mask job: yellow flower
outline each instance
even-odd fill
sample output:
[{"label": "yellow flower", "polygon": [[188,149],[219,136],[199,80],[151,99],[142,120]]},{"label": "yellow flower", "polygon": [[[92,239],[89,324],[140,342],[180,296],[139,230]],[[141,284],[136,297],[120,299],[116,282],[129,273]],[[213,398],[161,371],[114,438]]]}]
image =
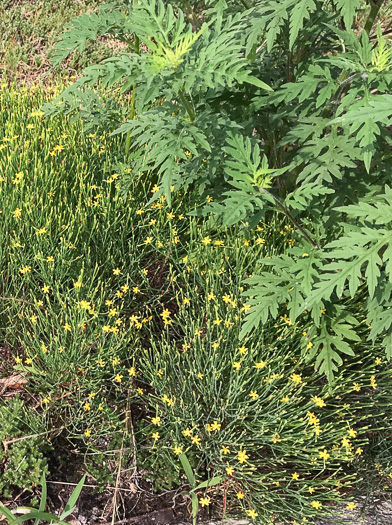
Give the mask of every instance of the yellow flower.
[{"label": "yellow flower", "polygon": [[182,434],[186,437],[190,437],[192,434],[192,430],[187,427],[183,432],[182,430]]},{"label": "yellow flower", "polygon": [[63,327],[65,331],[71,331],[71,327],[67,322]]},{"label": "yellow flower", "polygon": [[180,447],[176,446],[174,449],[174,454],[178,455],[182,454],[182,449]]},{"label": "yellow flower", "polygon": [[79,302],[79,307],[84,310],[90,310],[91,308],[91,303],[87,301],[83,300]]},{"label": "yellow flower", "polygon": [[311,505],[313,505],[311,506],[317,510],[321,508],[322,507],[322,503],[319,501],[312,501]]},{"label": "yellow flower", "polygon": [[256,362],[255,367],[257,369],[262,369],[266,366],[266,362],[265,361],[261,361],[257,363]]},{"label": "yellow flower", "polygon": [[159,427],[160,425],[161,427],[161,418],[158,416],[151,418],[152,425],[153,424]]},{"label": "yellow flower", "polygon": [[258,392],[252,391],[251,391],[249,395],[249,397],[250,397],[254,400],[258,398],[260,396],[256,393]]},{"label": "yellow flower", "polygon": [[117,276],[121,274],[121,270],[118,268],[117,268],[113,270],[113,274]]},{"label": "yellow flower", "polygon": [[244,498],[244,493],[240,491],[236,494],[236,497],[241,500]]},{"label": "yellow flower", "polygon": [[359,447],[358,447],[355,452],[356,455],[361,455],[363,451],[363,449]]},{"label": "yellow flower", "polygon": [[91,409],[91,407],[89,403],[87,402],[86,402],[83,407],[85,411],[90,411]]},{"label": "yellow flower", "polygon": [[308,489],[310,494],[313,494],[314,492],[314,488],[313,487],[309,487],[309,489]]},{"label": "yellow flower", "polygon": [[217,421],[215,420],[213,424],[211,426],[212,430],[219,431],[221,428],[221,424]]},{"label": "yellow flower", "polygon": [[285,395],[287,396],[284,396],[281,400],[281,402],[288,402],[289,400],[289,396]]},{"label": "yellow flower", "polygon": [[357,434],[357,430],[356,432],[354,429],[350,429],[349,428],[348,433],[351,438],[355,438]]},{"label": "yellow flower", "polygon": [[238,461],[242,464],[246,462],[249,457],[246,453],[246,450],[239,452],[237,457]]},{"label": "yellow flower", "polygon": [[211,242],[211,238],[209,238],[208,236],[206,237],[201,241],[205,246],[209,245],[212,241]]},{"label": "yellow flower", "polygon": [[290,377],[293,382],[297,384],[300,384],[302,381],[302,379],[300,375],[298,374],[293,373]]},{"label": "yellow flower", "polygon": [[251,519],[255,519],[258,515],[258,513],[257,513],[252,509],[246,511],[247,514]]},{"label": "yellow flower", "polygon": [[207,497],[200,498],[199,502],[202,507],[207,506],[210,504],[210,499],[207,495]]},{"label": "yellow flower", "polygon": [[91,435],[91,431],[92,430],[88,429],[84,432],[84,434],[86,437],[90,437]]},{"label": "yellow flower", "polygon": [[326,449],[323,450],[325,451],[319,451],[319,457],[325,460],[326,462],[330,456],[330,454],[328,453]]},{"label": "yellow flower", "polygon": [[216,298],[214,294],[215,293],[210,292],[208,295],[208,300],[211,301],[215,299]]},{"label": "yellow flower", "polygon": [[351,510],[349,511],[353,511],[356,507],[356,504],[352,502],[349,502],[346,507],[346,509]]},{"label": "yellow flower", "polygon": [[323,399],[319,398],[321,397],[314,396],[312,399],[312,400],[317,406],[321,408],[326,406],[326,404]]},{"label": "yellow flower", "polygon": [[299,474],[296,472],[295,471],[292,475],[292,479],[294,480],[298,480],[299,478]]},{"label": "yellow flower", "polygon": [[123,376],[124,375],[117,374],[114,379],[115,382],[121,383]]},{"label": "yellow flower", "polygon": [[221,452],[222,453],[226,455],[229,454],[230,450],[229,447],[222,445]]},{"label": "yellow flower", "polygon": [[225,468],[227,475],[232,476],[234,472],[234,471],[233,467],[229,467],[231,466],[227,467],[226,466],[226,470]]},{"label": "yellow flower", "polygon": [[234,362],[233,364],[233,368],[238,371],[238,369],[239,371],[241,367],[241,363],[239,362]]},{"label": "yellow flower", "polygon": [[191,439],[192,444],[194,444],[199,445],[199,444],[201,440],[202,439],[198,436],[192,436]]},{"label": "yellow flower", "polygon": [[21,218],[21,210],[20,208],[16,208],[13,213],[14,217],[18,219]]},{"label": "yellow flower", "polygon": [[160,437],[160,436],[158,432],[154,432],[152,435],[152,436],[154,440],[158,440]]},{"label": "yellow flower", "polygon": [[347,438],[348,437],[344,437],[341,442],[343,446],[347,448],[351,447],[351,443],[350,442]]}]

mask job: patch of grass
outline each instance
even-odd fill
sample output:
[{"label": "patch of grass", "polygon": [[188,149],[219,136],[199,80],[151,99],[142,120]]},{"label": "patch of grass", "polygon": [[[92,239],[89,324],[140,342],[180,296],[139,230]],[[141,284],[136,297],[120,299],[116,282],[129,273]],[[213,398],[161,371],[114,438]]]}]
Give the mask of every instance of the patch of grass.
[{"label": "patch of grass", "polygon": [[[0,29],[2,36],[0,47],[1,65],[10,72],[18,74],[22,78],[33,79],[49,69],[50,65],[49,60],[51,50],[54,42],[64,29],[65,25],[73,18],[85,12],[89,12],[104,2],[100,0],[62,0],[58,1],[50,0],[38,0],[34,2],[19,0],[0,0]],[[89,63],[97,62],[110,55],[111,51],[103,40],[91,46],[88,56],[81,59],[77,53],[67,64],[68,69],[72,71]]]}]

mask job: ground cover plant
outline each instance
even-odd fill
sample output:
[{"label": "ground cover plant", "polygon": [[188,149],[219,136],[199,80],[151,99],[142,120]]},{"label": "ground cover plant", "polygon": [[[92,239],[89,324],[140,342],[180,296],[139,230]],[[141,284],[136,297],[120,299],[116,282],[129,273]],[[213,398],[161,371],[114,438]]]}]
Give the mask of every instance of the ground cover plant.
[{"label": "ground cover plant", "polygon": [[[253,523],[310,523],[333,512],[337,502],[354,515],[358,490],[372,497],[388,497],[392,472],[390,449],[391,375],[388,353],[390,194],[390,69],[392,53],[387,28],[376,26],[376,17],[389,3],[297,2],[219,2],[211,6],[178,2],[171,8],[159,2],[145,1],[103,6],[95,15],[75,21],[53,53],[55,65],[101,33],[126,45],[126,51],[88,68],[74,84],[18,87],[4,79],[1,85],[0,206],[2,225],[0,233],[0,331],[3,350],[0,412],[3,424],[1,459],[3,504],[18,482],[14,470],[22,469],[21,488],[33,488],[50,468],[51,448],[77,458],[78,480],[85,471],[102,484],[140,483],[143,471],[157,489],[178,490],[175,502],[189,503],[189,516],[195,519],[209,514],[245,516]],[[11,395],[12,378],[23,385],[22,399]],[[356,12],[359,27],[349,30]]]},{"label": "ground cover plant", "polygon": [[[388,493],[389,457],[382,453],[382,442],[389,430],[391,380],[389,366],[379,348],[370,346],[362,337],[353,347],[358,357],[349,357],[331,386],[301,357],[301,347],[308,342],[312,322],[291,323],[285,314],[259,329],[256,334],[240,340],[240,330],[250,305],[241,297],[242,279],[257,269],[263,256],[271,257],[290,248],[295,239],[292,227],[277,217],[268,223],[259,223],[256,229],[213,227],[202,219],[186,216],[188,197],[173,191],[171,208],[163,196],[147,205],[157,186],[135,173],[131,191],[123,194],[120,183],[130,168],[118,165],[117,150],[125,145],[105,134],[83,133],[80,119],[71,124],[66,116],[45,120],[39,108],[59,89],[23,88],[17,90],[3,83],[1,94],[2,111],[1,206],[4,227],[1,232],[2,260],[1,337],[10,349],[10,359],[2,363],[5,374],[20,373],[28,379],[26,407],[36,413],[34,429],[26,427],[26,415],[18,418],[10,432],[6,426],[3,442],[23,438],[16,443],[25,455],[31,445],[23,436],[37,434],[54,448],[61,438],[71,450],[86,451],[85,468],[97,478],[99,471],[104,482],[112,479],[98,463],[90,462],[91,451],[107,463],[121,452],[124,473],[148,467],[150,477],[156,472],[156,488],[187,484],[182,461],[187,460],[198,483],[207,482],[196,494],[201,508],[207,509],[213,500],[225,515],[242,514],[261,524],[276,519],[297,522],[328,514],[331,502],[342,501],[350,509],[355,509],[354,494],[366,461],[379,466],[375,484],[380,495]],[[4,450],[3,477],[6,481],[21,453],[10,445]],[[379,459],[369,455],[375,429],[379,429]],[[37,484],[45,466],[38,463],[36,474],[23,482]],[[10,399],[2,405],[11,420],[14,413]],[[209,485],[208,480],[219,478],[219,483]]]}]

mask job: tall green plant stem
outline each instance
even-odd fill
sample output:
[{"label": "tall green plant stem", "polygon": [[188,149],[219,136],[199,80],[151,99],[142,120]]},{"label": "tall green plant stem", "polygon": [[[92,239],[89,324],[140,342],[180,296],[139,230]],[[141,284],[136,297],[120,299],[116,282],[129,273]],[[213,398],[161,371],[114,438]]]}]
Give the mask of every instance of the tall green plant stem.
[{"label": "tall green plant stem", "polygon": [[197,30],[200,30],[200,24],[192,7],[189,1],[186,1],[185,4],[190,16],[190,18],[196,27]]},{"label": "tall green plant stem", "polygon": [[[136,92],[136,84],[134,84],[132,88],[131,107],[129,117],[130,120],[133,120],[135,117]],[[125,148],[125,155],[127,156],[129,152],[131,140],[131,130],[129,130],[127,134]],[[134,52],[138,54],[140,53],[140,40],[139,38],[135,33],[134,38]],[[137,0],[134,0],[134,5],[136,4]]]},{"label": "tall green plant stem", "polygon": [[294,218],[289,211],[285,205],[274,195],[264,188],[259,188],[260,193],[265,193],[272,197],[275,202],[280,209],[295,226],[304,236],[311,244],[312,246],[318,250],[322,249],[310,236]]},{"label": "tall green plant stem", "polygon": [[385,0],[380,0],[376,2],[375,0],[370,0],[371,8],[370,12],[367,19],[364,27],[364,31],[369,35],[372,29],[374,23]]},{"label": "tall green plant stem", "polygon": [[189,117],[192,122],[195,120],[195,113],[192,108],[187,99],[186,98],[185,93],[183,88],[179,90],[179,97],[183,105],[187,112]]}]

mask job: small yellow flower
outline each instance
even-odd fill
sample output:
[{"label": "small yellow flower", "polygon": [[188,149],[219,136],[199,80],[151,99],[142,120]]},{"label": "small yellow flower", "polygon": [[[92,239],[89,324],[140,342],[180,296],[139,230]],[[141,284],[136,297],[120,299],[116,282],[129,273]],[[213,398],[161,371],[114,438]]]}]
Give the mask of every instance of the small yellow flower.
[{"label": "small yellow flower", "polygon": [[247,515],[252,519],[255,519],[258,515],[259,514],[252,509],[246,511]]},{"label": "small yellow flower", "polygon": [[221,454],[222,452],[225,456],[226,455],[230,453],[230,451],[229,447],[222,445],[221,450]]},{"label": "small yellow flower", "polygon": [[255,368],[259,370],[260,369],[264,369],[262,368],[266,367],[266,363],[265,361],[261,361],[255,364]]},{"label": "small yellow flower", "polygon": [[158,427],[161,426],[161,418],[158,416],[151,418],[151,420],[152,424],[158,426]]},{"label": "small yellow flower", "polygon": [[158,432],[154,432],[153,434],[152,432],[152,436],[154,440],[158,440],[160,437],[160,436]]},{"label": "small yellow flower", "polygon": [[287,396],[284,396],[281,400],[281,402],[285,402],[284,403],[289,401],[289,396],[285,395]]},{"label": "small yellow flower", "polygon": [[343,446],[347,448],[351,447],[351,444],[347,437],[344,437],[341,442]]},{"label": "small yellow flower", "polygon": [[237,457],[238,461],[242,464],[246,462],[249,458],[250,457],[246,454],[246,450],[239,452]]},{"label": "small yellow flower", "polygon": [[117,374],[114,379],[115,382],[121,383],[123,376],[124,375]]},{"label": "small yellow flower", "polygon": [[83,407],[85,411],[90,411],[91,409],[91,407],[89,403],[87,402],[86,402]]},{"label": "small yellow flower", "polygon": [[117,276],[121,274],[121,270],[118,268],[117,268],[113,270],[113,274]]},{"label": "small yellow flower", "polygon": [[290,377],[293,382],[297,384],[298,384],[302,383],[302,379],[300,375],[298,374],[293,373]]},{"label": "small yellow flower", "polygon": [[202,507],[207,506],[210,504],[210,499],[207,495],[207,497],[200,498],[199,502]]},{"label": "small yellow flower", "polygon": [[309,487],[308,491],[309,491],[310,494],[313,494],[314,492],[314,488],[313,487]]},{"label": "small yellow flower", "polygon": [[205,246],[209,245],[212,241],[211,242],[211,238],[209,238],[208,236],[206,237],[201,241]]},{"label": "small yellow flower", "polygon": [[239,370],[241,369],[241,363],[239,362],[234,362],[233,364],[233,368],[238,371]]},{"label": "small yellow flower", "polygon": [[226,467],[226,470],[225,468],[227,475],[232,476],[234,472],[234,468],[229,466],[230,467]]},{"label": "small yellow flower", "polygon": [[190,437],[192,434],[192,430],[187,427],[183,432],[182,430],[182,434],[186,437]]},{"label": "small yellow flower", "polygon": [[355,452],[356,455],[361,455],[363,453],[363,449],[359,447],[358,447]]},{"label": "small yellow flower", "polygon": [[312,504],[312,507],[316,509],[317,510],[318,510],[322,507],[322,503],[319,501],[312,501],[311,506]]},{"label": "small yellow flower", "polygon": [[312,400],[317,406],[321,408],[326,406],[326,404],[323,399],[319,398],[321,397],[314,396],[312,399]]},{"label": "small yellow flower", "polygon": [[241,500],[244,498],[244,493],[240,491],[236,494],[236,497]]},{"label": "small yellow flower", "polygon": [[176,446],[174,449],[174,454],[178,455],[182,454],[183,451],[182,450],[180,447]]},{"label": "small yellow flower", "polygon": [[192,436],[191,439],[192,444],[194,444],[199,445],[199,444],[201,440],[202,439],[198,436]]},{"label": "small yellow flower", "polygon": [[351,510],[349,511],[353,511],[356,507],[356,504],[352,502],[349,502],[346,507],[346,509]]},{"label": "small yellow flower", "polygon": [[221,428],[221,424],[217,421],[215,420],[213,424],[211,426],[212,430],[217,431],[219,431]]},{"label": "small yellow flower", "polygon": [[249,395],[249,397],[253,398],[251,399],[253,400],[257,399],[259,396],[256,391],[251,391]]},{"label": "small yellow flower", "polygon": [[295,471],[292,475],[292,479],[294,480],[298,480],[299,478],[299,474],[296,472]]},{"label": "small yellow flower", "polygon": [[48,262],[54,262],[54,257],[52,256],[48,256],[46,260]]},{"label": "small yellow flower", "polygon": [[91,431],[92,430],[88,429],[84,432],[85,437],[87,437],[87,438],[91,436]]},{"label": "small yellow flower", "polygon": [[330,454],[328,453],[326,449],[323,450],[325,451],[319,451],[319,457],[323,459],[324,461],[328,460],[328,459],[330,456]]}]

